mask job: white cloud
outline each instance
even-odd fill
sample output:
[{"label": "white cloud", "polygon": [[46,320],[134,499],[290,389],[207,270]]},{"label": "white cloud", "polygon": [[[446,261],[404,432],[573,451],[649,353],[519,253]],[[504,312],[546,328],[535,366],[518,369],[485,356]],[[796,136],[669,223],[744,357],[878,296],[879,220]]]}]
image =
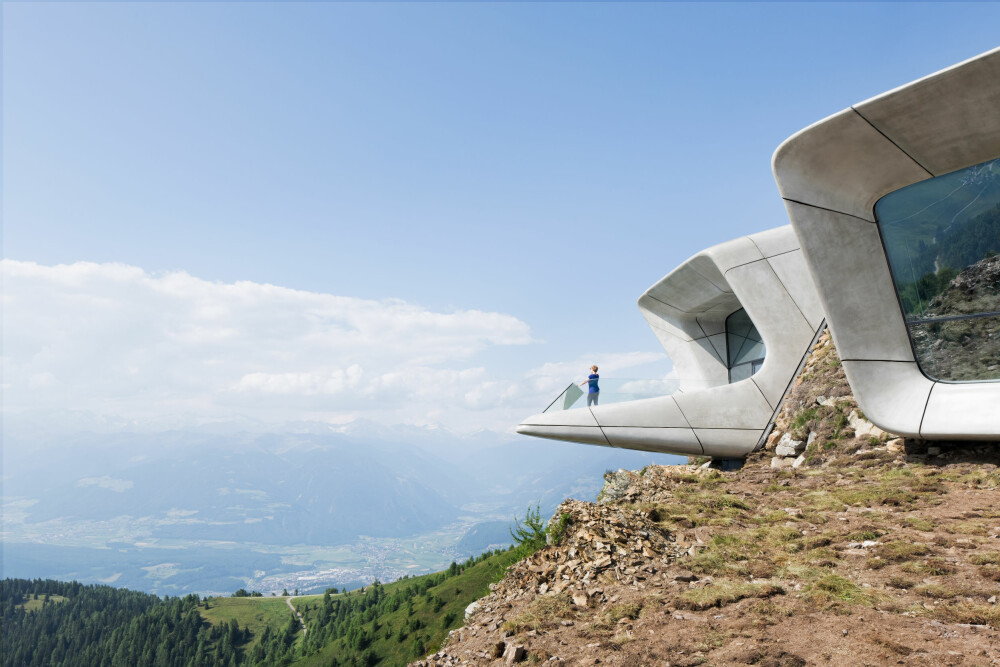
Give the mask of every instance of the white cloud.
[{"label": "white cloud", "polygon": [[466,384],[482,381],[483,369],[467,362],[488,347],[531,343],[529,326],[511,315],[473,310],[437,312],[398,300],[375,301],[298,290],[251,282],[221,283],[206,281],[181,272],[152,275],[134,266],[82,262],[54,267],[4,259],[3,264],[6,410],[77,410],[141,421],[166,414],[219,418],[236,414],[300,419],[295,410],[315,411],[316,401],[274,403],[275,397],[337,399],[341,411],[402,402],[415,392],[455,394]]},{"label": "white cloud", "polygon": [[5,417],[46,423],[63,420],[75,428],[179,428],[201,423],[244,420],[274,424],[314,421],[340,425],[361,418],[385,423],[438,424],[458,430],[512,427],[523,417],[547,404],[561,388],[596,360],[604,375],[666,359],[662,353],[614,353],[549,364],[526,372],[507,363],[491,366],[482,355],[493,348],[534,343],[528,324],[508,314],[475,310],[435,311],[396,299],[373,301],[244,281],[228,283],[206,281],[182,272],[151,274],[135,266],[81,262],[54,266],[5,259],[0,264],[3,273]]},{"label": "white cloud", "polygon": [[133,481],[114,478],[105,475],[98,477],[89,477],[78,480],[76,486],[81,488],[85,487],[94,486],[116,492],[121,493],[133,487],[134,485]]}]

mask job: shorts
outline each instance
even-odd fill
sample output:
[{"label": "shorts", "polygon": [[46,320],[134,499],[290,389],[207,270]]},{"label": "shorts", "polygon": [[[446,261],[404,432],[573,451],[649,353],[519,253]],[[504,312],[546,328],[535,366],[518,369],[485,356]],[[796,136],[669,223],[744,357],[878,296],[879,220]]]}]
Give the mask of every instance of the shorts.
[{"label": "shorts", "polygon": [[588,393],[587,398],[587,405],[588,407],[592,405],[598,405],[599,397],[599,392],[594,392]]}]

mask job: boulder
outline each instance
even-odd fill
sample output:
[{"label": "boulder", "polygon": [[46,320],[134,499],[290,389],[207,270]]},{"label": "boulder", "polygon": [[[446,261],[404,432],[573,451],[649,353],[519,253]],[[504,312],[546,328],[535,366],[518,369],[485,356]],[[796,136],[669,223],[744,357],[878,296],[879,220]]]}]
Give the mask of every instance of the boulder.
[{"label": "boulder", "polygon": [[850,426],[854,431],[856,438],[866,440],[872,437],[880,439],[887,434],[871,422],[860,416],[856,410],[852,410],[848,418],[848,422]]},{"label": "boulder", "polygon": [[785,433],[779,441],[775,450],[775,455],[782,457],[794,457],[802,453],[806,447],[806,443],[802,441],[793,440],[789,433]]},{"label": "boulder", "polygon": [[521,646],[508,645],[504,655],[506,665],[512,665],[525,659],[527,654],[525,647]]}]

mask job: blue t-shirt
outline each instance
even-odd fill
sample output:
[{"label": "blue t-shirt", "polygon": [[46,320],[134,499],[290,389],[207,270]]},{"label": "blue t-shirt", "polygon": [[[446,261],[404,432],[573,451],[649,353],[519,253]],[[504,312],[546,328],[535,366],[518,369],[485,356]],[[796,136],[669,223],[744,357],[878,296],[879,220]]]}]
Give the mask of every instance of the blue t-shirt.
[{"label": "blue t-shirt", "polygon": [[588,378],[589,389],[589,393],[597,393],[600,391],[598,385],[599,374],[591,374]]}]

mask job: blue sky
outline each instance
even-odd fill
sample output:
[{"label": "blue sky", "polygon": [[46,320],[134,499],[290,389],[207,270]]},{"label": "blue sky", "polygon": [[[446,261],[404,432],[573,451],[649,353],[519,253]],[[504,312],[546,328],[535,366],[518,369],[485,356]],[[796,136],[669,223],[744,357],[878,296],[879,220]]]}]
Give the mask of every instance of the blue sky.
[{"label": "blue sky", "polygon": [[[690,255],[712,244],[788,222],[768,166],[773,149],[793,132],[859,101],[997,46],[1000,5],[991,3],[334,4],[312,3],[5,3],[3,7],[3,207],[7,413],[77,411],[166,425],[189,411],[199,420],[260,416],[265,402],[273,422],[302,419],[341,423],[358,417],[468,429],[512,425],[579,365],[608,361],[618,374],[666,372],[657,343],[634,306],[639,293]],[[650,369],[626,367],[637,361],[657,362]],[[115,312],[95,316],[94,302]]]}]

